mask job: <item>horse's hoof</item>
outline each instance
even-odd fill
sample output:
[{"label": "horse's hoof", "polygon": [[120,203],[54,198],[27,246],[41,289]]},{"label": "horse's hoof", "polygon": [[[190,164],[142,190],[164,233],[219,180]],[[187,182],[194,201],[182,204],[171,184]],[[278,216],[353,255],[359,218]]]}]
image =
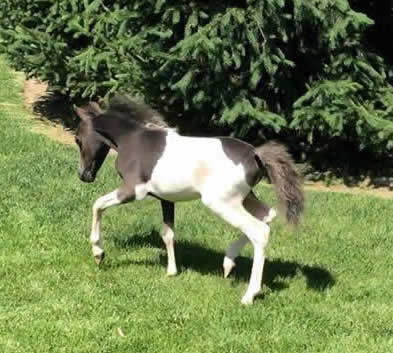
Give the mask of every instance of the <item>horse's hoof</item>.
[{"label": "horse's hoof", "polygon": [[94,256],[94,259],[97,265],[100,265],[104,259],[105,255],[105,254],[103,251],[102,253]]},{"label": "horse's hoof", "polygon": [[172,271],[167,271],[167,276],[170,277],[176,276],[178,272],[176,271],[178,270],[170,270]]},{"label": "horse's hoof", "polygon": [[245,295],[241,300],[241,304],[246,305],[252,305],[253,303],[253,301],[254,297],[252,296]]},{"label": "horse's hoof", "polygon": [[224,278],[227,278],[231,272],[232,270],[235,266],[235,262],[231,259],[225,255],[223,264],[224,274]]}]

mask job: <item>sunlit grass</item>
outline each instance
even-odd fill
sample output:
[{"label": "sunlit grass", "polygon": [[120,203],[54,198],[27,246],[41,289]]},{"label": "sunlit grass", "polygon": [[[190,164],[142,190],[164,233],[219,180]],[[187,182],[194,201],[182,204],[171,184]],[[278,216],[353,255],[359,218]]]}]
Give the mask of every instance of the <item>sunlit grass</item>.
[{"label": "sunlit grass", "polygon": [[[4,63],[0,61],[0,352],[169,352],[391,352],[393,344],[391,293],[393,289],[393,257],[392,244],[393,222],[393,202],[376,198],[332,193],[307,193],[307,210],[302,225],[295,231],[290,230],[280,220],[273,222],[262,294],[251,308],[240,306],[240,299],[246,288],[251,266],[251,248],[245,249],[232,276],[225,280],[222,275],[221,265],[224,251],[229,242],[237,236],[237,232],[214,217],[199,202],[177,203],[176,251],[180,274],[174,278],[165,277],[166,256],[159,235],[161,224],[159,204],[154,201],[146,201],[108,210],[103,219],[103,231],[107,256],[100,269],[94,264],[88,241],[92,204],[96,198],[116,187],[119,180],[113,168],[113,158],[105,164],[96,183],[89,185],[80,183],[77,177],[78,152],[75,148],[54,142],[43,136],[31,133],[21,101],[20,88]],[[276,204],[270,187],[259,187],[256,192],[270,204]]]}]

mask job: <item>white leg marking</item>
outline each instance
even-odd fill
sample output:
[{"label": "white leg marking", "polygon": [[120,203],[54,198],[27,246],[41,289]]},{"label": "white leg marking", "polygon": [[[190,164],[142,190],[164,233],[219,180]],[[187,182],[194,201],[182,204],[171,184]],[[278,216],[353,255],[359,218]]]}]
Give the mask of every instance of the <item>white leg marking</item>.
[{"label": "white leg marking", "polygon": [[[235,260],[238,256],[240,252],[248,242],[249,240],[246,235],[242,234],[238,239],[230,243],[226,251],[226,255],[224,258],[223,266],[224,270],[224,277],[227,278],[235,266],[236,265]],[[276,217],[277,213],[273,208],[270,208],[268,215],[263,218],[262,222],[268,224]]]},{"label": "white leg marking", "polygon": [[224,258],[223,266],[224,270],[224,278],[228,277],[230,273],[235,266],[235,259],[239,254],[241,250],[248,242],[248,238],[243,234],[235,241],[231,242],[229,246],[226,251],[226,255]]},{"label": "white leg marking", "polygon": [[270,208],[268,215],[263,218],[265,219],[261,220],[265,223],[268,224],[273,221],[274,218],[276,217],[277,213],[275,210],[276,209]]},{"label": "white leg marking", "polygon": [[[273,208],[269,208],[264,202],[259,200],[254,194],[249,194],[243,202],[244,207],[248,213],[252,215],[256,218],[267,224],[269,224],[276,216],[276,212]],[[227,249],[223,264],[224,270],[224,276],[227,277],[235,266],[235,260],[244,246],[248,243],[248,239],[246,235],[241,235],[238,240],[231,243]]]},{"label": "white leg marking", "polygon": [[100,235],[100,231],[101,219],[103,211],[108,207],[120,204],[121,202],[118,197],[118,189],[101,197],[96,200],[93,206],[93,211],[92,228],[90,237],[90,241],[92,245],[92,251],[97,263],[99,263],[102,259],[104,252]]},{"label": "white leg marking", "polygon": [[262,222],[256,221],[260,224],[252,225],[246,233],[254,247],[254,256],[252,268],[249,285],[247,290],[241,301],[242,303],[247,305],[252,304],[255,296],[260,292],[264,265],[265,259],[265,248],[267,244],[270,230],[269,226]]},{"label": "white leg marking", "polygon": [[224,274],[224,278],[227,278],[236,264],[234,260],[231,258],[226,256],[224,257],[223,266]]},{"label": "white leg marking", "polygon": [[162,238],[166,246],[167,254],[168,258],[167,273],[168,276],[173,276],[177,274],[177,270],[175,258],[174,245],[174,232],[172,228],[168,225],[164,224],[164,229]]},{"label": "white leg marking", "polygon": [[239,229],[245,234],[252,244],[254,248],[254,256],[252,269],[248,288],[241,301],[244,304],[252,304],[254,298],[259,292],[261,288],[263,269],[265,257],[264,251],[268,241],[269,233],[270,229],[268,225],[260,221],[247,212],[240,202],[236,202],[208,199],[202,197],[202,202],[214,212],[230,224]]}]

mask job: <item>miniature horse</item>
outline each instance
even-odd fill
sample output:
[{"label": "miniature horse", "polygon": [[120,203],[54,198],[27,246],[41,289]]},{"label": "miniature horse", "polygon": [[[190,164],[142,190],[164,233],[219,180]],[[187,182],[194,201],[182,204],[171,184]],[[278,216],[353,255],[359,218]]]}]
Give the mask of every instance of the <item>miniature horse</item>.
[{"label": "miniature horse", "polygon": [[100,233],[100,224],[103,211],[109,207],[152,196],[160,200],[163,212],[164,229],[162,237],[167,249],[168,261],[167,274],[172,275],[177,273],[174,249],[174,202],[191,200],[199,198],[211,211],[242,232],[242,236],[228,247],[223,265],[225,278],[235,265],[235,259],[248,240],[253,244],[254,256],[248,289],[241,300],[242,304],[252,304],[254,297],[260,292],[265,255],[265,248],[268,242],[270,228],[267,224],[275,217],[275,211],[258,200],[251,189],[260,181],[265,169],[275,187],[279,199],[286,210],[286,219],[296,224],[303,209],[304,200],[299,178],[291,158],[283,146],[273,142],[269,142],[257,148],[236,139],[227,137],[211,138],[187,137],[179,135],[175,130],[158,126],[165,121],[159,114],[146,105],[136,103],[124,97],[116,97],[110,101],[108,110],[104,111],[94,102],[75,110],[81,120],[77,130],[75,140],[80,150],[79,178],[85,182],[93,182],[106,156],[111,148],[118,152],[116,167],[123,181],[119,188],[97,199],[93,207],[93,216],[91,236],[92,252],[98,265],[104,256]]}]

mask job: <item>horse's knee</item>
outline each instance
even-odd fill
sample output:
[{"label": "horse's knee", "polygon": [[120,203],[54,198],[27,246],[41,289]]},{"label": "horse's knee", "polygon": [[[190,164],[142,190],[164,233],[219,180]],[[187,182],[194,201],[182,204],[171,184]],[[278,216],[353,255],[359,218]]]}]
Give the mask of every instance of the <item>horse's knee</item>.
[{"label": "horse's knee", "polygon": [[162,238],[165,244],[168,245],[172,243],[173,243],[174,239],[174,232],[172,228],[165,224],[163,230]]},{"label": "horse's knee", "polygon": [[259,220],[265,223],[270,223],[276,216],[276,211],[260,200],[251,192],[243,201],[243,205],[248,212],[253,216]]},{"label": "horse's knee", "polygon": [[125,203],[134,201],[136,198],[136,194],[134,189],[130,187],[120,187],[117,193],[117,197],[120,203]]},{"label": "horse's knee", "polygon": [[102,212],[102,208],[103,202],[101,199],[102,198],[100,198],[96,200],[93,205],[92,209],[94,214],[98,214]]},{"label": "horse's knee", "polygon": [[248,228],[243,230],[247,236],[254,247],[263,248],[267,246],[269,238],[270,231],[270,227],[266,223],[260,222],[257,226],[247,227]]},{"label": "horse's knee", "polygon": [[272,222],[275,217],[277,216],[277,211],[276,213],[275,209],[271,208],[270,209],[267,216],[265,216],[262,220],[263,222],[268,224],[268,223]]}]

